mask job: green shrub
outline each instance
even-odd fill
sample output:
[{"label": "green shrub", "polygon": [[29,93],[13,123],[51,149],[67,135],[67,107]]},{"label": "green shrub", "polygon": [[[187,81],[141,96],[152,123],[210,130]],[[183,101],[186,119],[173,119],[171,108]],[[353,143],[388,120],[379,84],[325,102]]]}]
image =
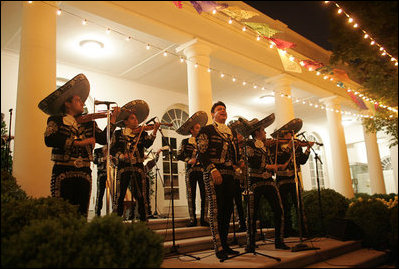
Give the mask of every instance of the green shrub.
[{"label": "green shrub", "polygon": [[391,231],[389,234],[389,247],[395,255],[397,261],[398,251],[398,204],[396,203],[397,204],[393,207],[389,209],[390,217]]},{"label": "green shrub", "polygon": [[85,244],[77,264],[78,266],[87,267],[133,267],[137,268],[152,267],[160,267],[163,259],[163,241],[162,237],[152,231],[143,223],[123,223],[120,217],[113,214],[102,218],[95,218],[85,226],[84,239]]},{"label": "green shrub", "polygon": [[[322,221],[320,217],[320,211],[318,194],[317,190],[304,191],[303,196],[304,212],[306,220],[309,235],[318,235],[325,234],[327,231],[328,225],[333,219],[338,218],[344,218],[349,204],[349,200],[337,192],[331,189],[321,189],[320,194],[323,214],[324,230],[322,226]],[[294,214],[295,218],[296,220],[296,214]]]},{"label": "green shrub", "polygon": [[84,243],[81,239],[81,233],[84,223],[84,219],[69,218],[71,219],[57,219],[53,218],[49,219],[33,220],[30,225],[25,225],[20,232],[13,235],[8,239],[2,240],[2,254],[1,252],[2,267],[6,267],[41,268],[39,267],[49,268],[70,267],[73,263],[74,259],[80,255],[80,246]]},{"label": "green shrub", "polygon": [[389,238],[389,234],[391,230],[389,209],[382,201],[375,199],[368,198],[367,200],[360,198],[356,201],[351,203],[348,209],[346,216],[347,218],[352,220],[355,224],[359,226],[362,232],[363,236],[363,242],[364,246],[368,247],[372,247],[378,249],[384,249],[388,247]]},{"label": "green shrub", "polygon": [[24,227],[21,232],[12,236],[4,242],[2,253],[2,267],[48,267],[91,268],[95,267],[106,268],[133,267],[137,268],[152,267],[160,267],[163,257],[163,241],[161,237],[148,229],[144,223],[125,224],[119,216],[111,215],[102,218],[96,217],[90,224],[81,219],[72,218],[68,219],[58,219],[34,220],[31,224]]},{"label": "green shrub", "polygon": [[1,204],[6,203],[12,200],[23,200],[28,198],[27,195],[21,188],[17,183],[15,178],[8,172],[2,169],[1,174]]},{"label": "green shrub", "polygon": [[78,212],[78,206],[72,205],[68,202],[62,199],[58,198],[46,197],[48,198],[40,198],[36,199],[30,198],[23,200],[10,200],[9,202],[1,204],[1,219],[2,223],[1,228],[1,237],[4,238],[8,237],[21,231],[23,227],[30,224],[34,220],[43,220],[53,218],[69,219],[72,218],[76,219],[83,218]]}]

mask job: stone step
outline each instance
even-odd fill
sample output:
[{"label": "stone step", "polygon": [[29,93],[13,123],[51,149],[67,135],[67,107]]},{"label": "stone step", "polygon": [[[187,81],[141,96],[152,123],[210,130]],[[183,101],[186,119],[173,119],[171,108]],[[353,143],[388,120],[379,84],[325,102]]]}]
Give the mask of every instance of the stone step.
[{"label": "stone step", "polygon": [[[212,236],[201,236],[203,237],[189,238],[185,239],[175,240],[175,246],[177,246],[177,250],[181,253],[189,253],[197,251],[211,250],[214,246],[213,245]],[[236,233],[237,245],[242,246],[246,246],[246,232],[239,232],[241,233]],[[165,241],[164,244],[165,255],[172,254],[173,241]],[[267,231],[266,230],[265,234],[268,239],[274,237],[274,229],[271,229]],[[228,241],[230,245],[233,243],[234,237],[234,233],[229,233],[228,237]],[[257,236],[259,240],[259,232]]]},{"label": "stone step", "polygon": [[[340,241],[329,238],[319,238],[308,241],[304,241],[305,244],[311,247],[317,247],[320,249],[294,252],[290,250],[283,250],[275,249],[272,242],[268,243],[257,241],[256,253],[245,253],[245,245],[241,246],[230,246],[235,250],[243,254],[235,258],[220,262],[214,254],[212,250],[205,251],[185,252],[200,258],[200,260],[185,258],[176,255],[171,257],[166,256],[161,267],[164,268],[250,268],[301,268],[315,264],[322,261],[332,259],[350,252],[354,252],[361,249],[361,242],[357,241]],[[300,242],[298,238],[285,238],[285,243],[291,248],[295,246]],[[278,261],[274,258],[279,258],[282,260]],[[319,266],[322,268],[326,266]]]},{"label": "stone step", "polygon": [[[303,252],[303,255],[293,258],[293,259],[289,258],[275,266],[277,268],[289,268],[291,267],[302,268],[309,265],[329,259],[346,254],[347,253],[355,251],[361,248],[361,241],[346,241],[344,242],[331,239],[330,240],[331,243],[323,248],[316,250],[310,250],[295,252],[291,253],[298,253]],[[310,247],[316,245],[311,242],[307,242],[303,242]],[[296,244],[287,244],[291,247],[298,245]]]},{"label": "stone step", "polygon": [[371,249],[361,248],[363,249],[356,250],[339,256],[306,266],[305,268],[340,268],[344,267],[349,268],[374,268],[385,263],[388,258],[388,254],[384,252]]}]

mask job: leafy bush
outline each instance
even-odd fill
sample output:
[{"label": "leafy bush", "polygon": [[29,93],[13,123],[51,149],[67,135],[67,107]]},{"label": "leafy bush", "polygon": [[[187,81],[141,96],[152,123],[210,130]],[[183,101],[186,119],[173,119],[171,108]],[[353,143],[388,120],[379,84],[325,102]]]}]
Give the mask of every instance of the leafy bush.
[{"label": "leafy bush", "polygon": [[2,204],[6,203],[12,200],[21,200],[26,199],[29,197],[27,195],[21,188],[17,183],[15,178],[8,172],[2,169],[1,174],[1,204]]},{"label": "leafy bush", "polygon": [[120,216],[112,215],[93,219],[92,223],[87,223],[85,218],[78,213],[78,206],[72,205],[63,199],[50,197],[35,199],[27,196],[25,192],[16,184],[16,179],[6,173],[2,173],[1,233],[1,261],[2,267],[110,267],[160,267],[163,259],[163,241],[161,237],[148,229],[144,223],[124,224]]},{"label": "leafy bush", "polygon": [[133,267],[137,268],[150,267],[160,267],[163,259],[163,241],[162,237],[152,231],[143,223],[123,223],[120,216],[110,215],[102,218],[95,217],[92,222],[87,224],[84,228],[84,233],[83,240],[85,244],[77,262],[77,266],[90,267]]},{"label": "leafy bush", "polygon": [[346,216],[347,218],[352,220],[355,224],[359,226],[362,231],[363,235],[363,242],[364,246],[371,247],[378,249],[384,249],[388,247],[388,243],[390,239],[389,234],[391,230],[390,219],[390,213],[388,207],[380,200],[370,198],[366,200],[360,197],[357,201],[351,203],[348,209]]},{"label": "leafy bush", "polygon": [[318,194],[317,190],[304,191],[303,196],[304,212],[307,223],[308,231],[309,235],[319,235],[327,233],[327,226],[333,219],[338,218],[344,218],[349,204],[349,200],[342,195],[335,191],[331,189],[321,189],[320,194],[323,214],[324,230],[322,226],[322,221],[320,217],[320,211]]},{"label": "leafy bush", "polygon": [[133,267],[137,268],[152,267],[160,267],[163,257],[162,238],[147,228],[144,223],[125,224],[119,216],[111,215],[101,218],[97,217],[90,223],[86,223],[82,218],[34,220],[30,225],[24,227],[21,232],[12,236],[4,242],[2,253],[2,267],[68,267],[73,268],[77,267],[90,268],[96,267],[105,268]]},{"label": "leafy bush", "polygon": [[74,265],[73,261],[80,255],[80,247],[83,243],[80,236],[84,221],[75,218],[67,219],[57,219],[53,218],[49,219],[33,220],[31,224],[24,226],[20,232],[13,235],[8,239],[2,240],[2,254],[1,252],[2,267],[12,267],[41,268],[39,267],[49,268],[70,267]]},{"label": "leafy bush", "polygon": [[54,218],[67,219],[76,219],[83,218],[78,212],[76,205],[72,205],[63,199],[49,197],[45,198],[40,198],[36,199],[30,198],[22,200],[10,200],[9,202],[1,204],[1,219],[2,223],[1,228],[1,237],[5,238],[20,232],[25,226],[30,224],[34,220],[42,220]]}]

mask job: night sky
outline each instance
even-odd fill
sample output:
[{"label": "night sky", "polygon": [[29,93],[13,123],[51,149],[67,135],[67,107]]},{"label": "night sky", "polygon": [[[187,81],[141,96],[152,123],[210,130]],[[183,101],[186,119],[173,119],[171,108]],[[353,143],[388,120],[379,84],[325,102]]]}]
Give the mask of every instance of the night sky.
[{"label": "night sky", "polygon": [[329,30],[328,23],[328,14],[334,11],[324,5],[322,1],[243,1],[247,4],[260,11],[271,18],[276,19],[286,24],[289,28],[327,50],[331,50],[332,46],[327,42]]}]

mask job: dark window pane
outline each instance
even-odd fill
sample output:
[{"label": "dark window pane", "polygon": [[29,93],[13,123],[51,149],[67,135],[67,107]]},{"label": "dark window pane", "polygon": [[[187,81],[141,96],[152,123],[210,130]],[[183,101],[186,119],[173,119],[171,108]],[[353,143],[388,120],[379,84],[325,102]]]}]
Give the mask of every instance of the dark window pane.
[{"label": "dark window pane", "polygon": [[169,144],[167,142],[167,137],[162,137],[162,147],[163,147]]},{"label": "dark window pane", "polygon": [[178,168],[177,163],[172,163],[172,172],[173,174],[177,174],[178,172],[177,166]]},{"label": "dark window pane", "polygon": [[177,148],[176,143],[176,138],[170,138],[170,142],[172,149],[176,149]]},{"label": "dark window pane", "polygon": [[170,174],[170,167],[169,162],[163,162],[163,173],[166,174]]},{"label": "dark window pane", "polygon": [[[171,200],[172,196],[171,198],[171,189],[169,188],[165,188],[164,197],[165,200]],[[174,187],[173,192],[173,199],[175,200],[179,200],[179,189],[175,189]]]},{"label": "dark window pane", "polygon": [[[164,175],[164,186],[167,187],[171,187],[170,180],[170,175]],[[178,177],[179,176],[172,176],[173,178],[173,184],[174,188],[179,186]]]}]

